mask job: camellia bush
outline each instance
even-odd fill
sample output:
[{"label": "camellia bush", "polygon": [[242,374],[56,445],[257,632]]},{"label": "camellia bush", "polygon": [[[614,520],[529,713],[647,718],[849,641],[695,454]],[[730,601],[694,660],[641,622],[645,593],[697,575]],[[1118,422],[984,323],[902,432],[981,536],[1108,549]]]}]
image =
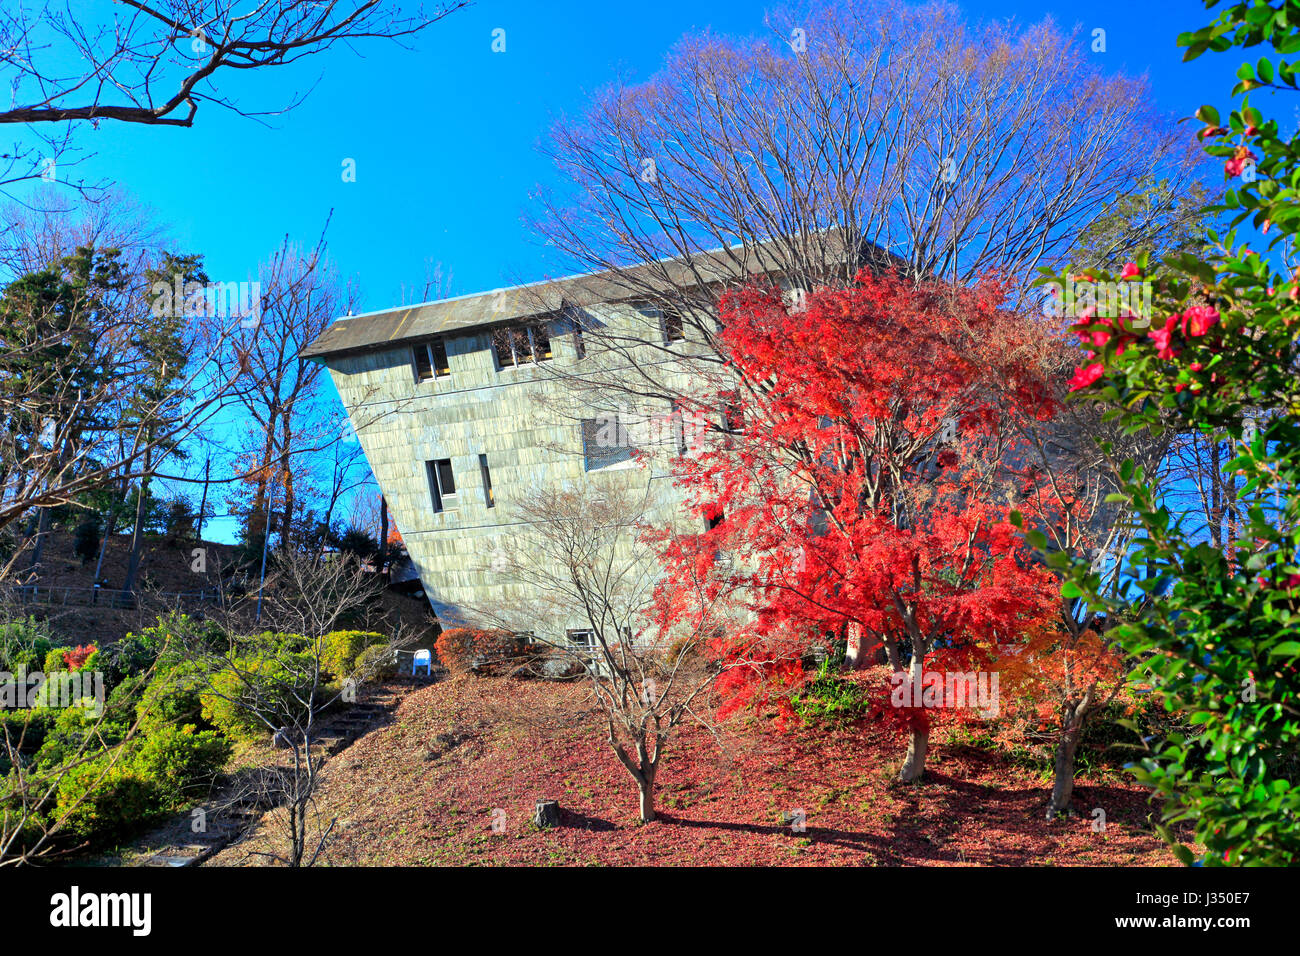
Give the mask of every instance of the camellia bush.
[{"label": "camellia bush", "polygon": [[[1233,97],[1244,97],[1225,119],[1210,105],[1197,111],[1205,153],[1222,162],[1229,188],[1218,211],[1227,221],[1210,239],[1214,252],[1204,257],[1180,256],[1164,262],[1154,288],[1157,315],[1149,326],[1131,317],[1083,318],[1077,328],[1088,352],[1071,386],[1083,400],[1104,402],[1128,431],[1193,430],[1234,442],[1238,453],[1225,467],[1245,481],[1240,493],[1244,527],[1237,543],[1217,549],[1170,508],[1142,470],[1129,462],[1111,461],[1141,533],[1125,559],[1133,596],[1148,596],[1139,615],[1102,593],[1098,571],[1082,562],[1071,568],[1062,593],[1083,597],[1123,621],[1109,635],[1137,662],[1134,678],[1149,684],[1167,711],[1182,712],[1195,731],[1148,741],[1149,750],[1136,766],[1137,777],[1165,799],[1162,832],[1181,861],[1193,863],[1198,853],[1179,841],[1171,825],[1190,826],[1208,865],[1285,865],[1300,862],[1300,521],[1300,274],[1278,264],[1300,228],[1300,142],[1249,104],[1249,92],[1264,88],[1295,92],[1298,76],[1290,64],[1265,57],[1240,69]],[[1178,38],[1189,60],[1206,52],[1269,44],[1283,57],[1300,49],[1300,2],[1289,0],[1281,8],[1260,3],[1232,5],[1210,27]],[[1241,243],[1238,232],[1246,221],[1265,236],[1262,253]],[[1125,279],[1140,278],[1151,270],[1142,258],[1124,269]],[[1056,553],[1048,561],[1067,569],[1071,559]],[[1113,277],[1089,272],[1099,282]]]}]

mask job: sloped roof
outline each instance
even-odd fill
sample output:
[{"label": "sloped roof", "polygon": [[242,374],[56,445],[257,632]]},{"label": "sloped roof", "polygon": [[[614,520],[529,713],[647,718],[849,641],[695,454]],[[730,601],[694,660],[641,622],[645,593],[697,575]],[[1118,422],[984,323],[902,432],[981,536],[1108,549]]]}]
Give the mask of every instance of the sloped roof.
[{"label": "sloped roof", "polygon": [[[775,240],[743,250],[737,247],[695,254],[690,265],[680,257],[634,267],[544,281],[336,319],[328,328],[299,354],[305,359],[388,347],[441,334],[531,318],[560,311],[563,307],[583,307],[636,298],[647,289],[664,289],[737,279],[741,276],[776,272],[780,260],[774,248]],[[840,230],[831,230],[831,243],[839,242]]]}]

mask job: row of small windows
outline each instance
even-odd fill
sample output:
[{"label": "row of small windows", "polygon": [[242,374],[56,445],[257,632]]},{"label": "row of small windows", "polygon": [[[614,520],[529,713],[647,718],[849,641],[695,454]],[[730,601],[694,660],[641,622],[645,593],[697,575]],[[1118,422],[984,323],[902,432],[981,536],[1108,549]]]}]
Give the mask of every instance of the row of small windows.
[{"label": "row of small windows", "polygon": [[[534,324],[529,326],[500,328],[492,333],[492,348],[497,370],[553,360],[553,352],[550,335],[544,324]],[[413,369],[416,382],[420,383],[451,375],[446,340],[441,336],[425,342],[417,343],[411,347]],[[658,316],[664,345],[685,340],[684,323],[681,314],[674,310],[655,307],[644,307],[645,311]],[[586,358],[586,346],[581,325],[574,321],[572,328],[573,343],[577,359]]]}]

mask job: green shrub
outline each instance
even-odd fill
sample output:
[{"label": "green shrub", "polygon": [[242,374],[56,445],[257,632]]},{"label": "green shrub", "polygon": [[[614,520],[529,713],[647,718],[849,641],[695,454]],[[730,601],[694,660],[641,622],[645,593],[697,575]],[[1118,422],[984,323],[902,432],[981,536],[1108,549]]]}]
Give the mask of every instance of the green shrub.
[{"label": "green shrub", "polygon": [[822,724],[830,726],[845,726],[865,717],[870,710],[868,696],[861,685],[832,672],[832,661],[828,657],[819,665],[817,676],[791,698],[791,705],[795,713],[807,724]]},{"label": "green shrub", "polygon": [[352,673],[356,665],[358,656],[368,647],[384,642],[384,635],[373,632],[350,630],[330,632],[322,638],[320,656],[322,669],[327,674],[337,678],[347,677]]},{"label": "green shrub", "polygon": [[47,708],[26,708],[17,710],[0,710],[0,733],[8,743],[4,750],[11,746],[23,754],[33,754],[38,751],[53,728],[60,712]]},{"label": "green shrub", "polygon": [[230,755],[230,743],[214,731],[199,731],[192,725],[179,726],[163,726],[146,736],[132,760],[132,766],[137,774],[156,788],[160,802],[165,808],[173,810],[183,809],[208,792],[213,782]]},{"label": "green shrub", "polygon": [[228,737],[238,740],[256,739],[268,733],[267,721],[274,727],[302,718],[302,706],[297,700],[309,689],[312,661],[303,655],[281,655],[236,660],[233,665],[211,675],[208,688],[201,693],[201,716]]},{"label": "green shrub", "polygon": [[83,759],[121,744],[130,729],[127,724],[109,719],[107,715],[97,715],[90,709],[80,706],[70,706],[51,712],[57,715],[35,758],[36,768],[43,770],[55,769],[77,759]]},{"label": "green shrub", "polygon": [[55,818],[62,822],[63,829],[74,838],[100,844],[127,837],[158,816],[163,809],[158,788],[143,778],[122,754],[113,754],[72,768],[60,780],[57,794]]},{"label": "green shrub", "polygon": [[65,647],[55,647],[48,651],[43,660],[41,669],[47,674],[61,672],[67,670],[65,655],[68,649]]},{"label": "green shrub", "polygon": [[395,655],[390,644],[371,644],[357,656],[353,670],[364,679],[384,680],[394,677],[397,672],[397,663]]},{"label": "green shrub", "polygon": [[180,726],[190,723],[207,730],[211,725],[204,719],[201,697],[206,680],[205,666],[199,661],[187,661],[158,672],[143,690],[137,709],[141,729],[147,734],[163,726]]},{"label": "green shrub", "polygon": [[53,644],[47,624],[31,616],[0,620],[0,671],[16,672],[23,670],[30,672],[40,670],[43,661]]}]

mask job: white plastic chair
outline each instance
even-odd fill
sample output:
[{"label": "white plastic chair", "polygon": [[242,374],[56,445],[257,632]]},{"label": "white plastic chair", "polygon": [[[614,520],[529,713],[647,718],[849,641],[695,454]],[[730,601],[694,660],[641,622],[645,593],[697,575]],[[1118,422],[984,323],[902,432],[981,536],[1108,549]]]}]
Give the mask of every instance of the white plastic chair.
[{"label": "white plastic chair", "polygon": [[423,666],[427,675],[431,677],[431,652],[427,649],[416,650],[413,658],[412,671],[412,677],[418,673],[418,669]]}]

